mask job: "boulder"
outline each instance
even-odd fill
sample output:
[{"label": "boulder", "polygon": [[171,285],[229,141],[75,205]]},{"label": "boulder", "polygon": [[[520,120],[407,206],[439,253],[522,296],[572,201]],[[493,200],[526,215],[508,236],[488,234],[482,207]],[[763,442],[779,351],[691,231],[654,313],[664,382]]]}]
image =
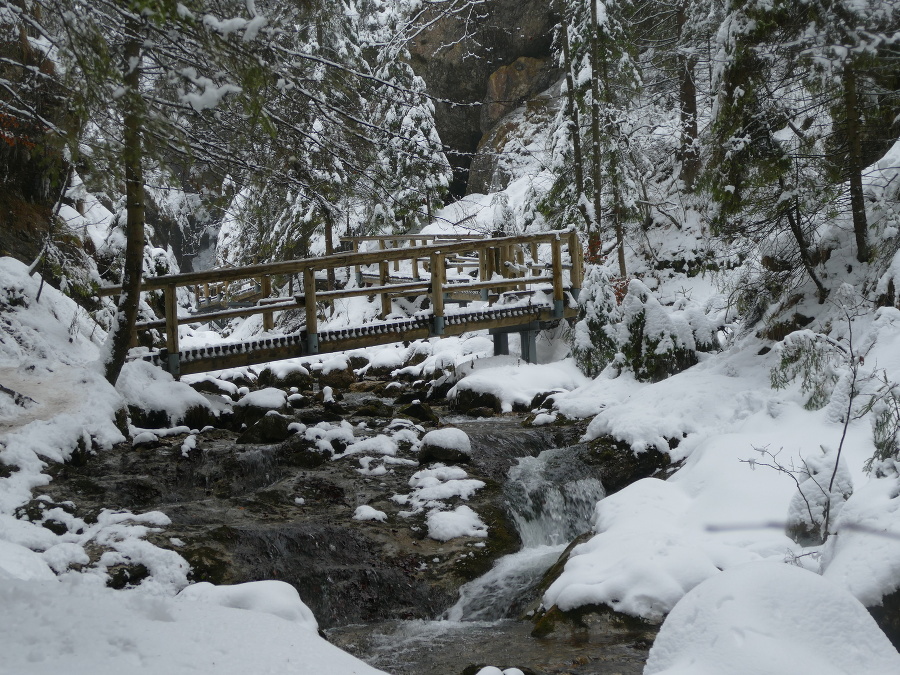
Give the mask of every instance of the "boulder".
[{"label": "boulder", "polygon": [[469,437],[465,432],[457,428],[449,427],[428,432],[422,439],[422,444],[419,453],[419,460],[421,464],[433,462],[454,463],[466,463],[470,461],[472,452]]},{"label": "boulder", "polygon": [[297,387],[300,391],[312,388],[314,380],[306,368],[297,364],[292,364],[288,365],[281,363],[266,367],[259,373],[257,382],[261,386],[287,389],[291,387]]},{"label": "boulder", "polygon": [[637,453],[632,450],[629,444],[609,436],[603,436],[590,442],[590,459],[599,466],[600,479],[608,495],[612,494],[638,480],[656,475],[671,465],[671,458],[668,453],[664,453],[653,447]]},{"label": "boulder", "polygon": [[355,416],[377,418],[384,418],[389,419],[393,417],[395,409],[376,398],[364,400],[358,409],[352,414]]},{"label": "boulder", "polygon": [[453,410],[464,413],[474,408],[488,408],[499,414],[502,410],[501,400],[495,395],[491,393],[458,388],[455,396],[451,403]]},{"label": "boulder", "polygon": [[279,443],[290,437],[294,432],[288,428],[293,421],[291,418],[276,412],[269,412],[246,430],[235,440],[237,444],[248,444],[253,443],[260,444]]},{"label": "boulder", "polygon": [[399,415],[406,418],[432,424],[438,424],[439,420],[438,416],[428,404],[421,402],[413,402],[397,411]]}]

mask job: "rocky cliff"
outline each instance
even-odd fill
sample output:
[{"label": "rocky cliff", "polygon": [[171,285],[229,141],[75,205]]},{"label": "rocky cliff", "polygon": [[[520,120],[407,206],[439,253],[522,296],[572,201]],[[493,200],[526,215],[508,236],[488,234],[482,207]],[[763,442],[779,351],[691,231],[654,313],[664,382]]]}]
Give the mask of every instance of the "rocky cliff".
[{"label": "rocky cliff", "polygon": [[457,196],[486,188],[483,180],[467,186],[472,158],[486,133],[490,132],[503,116],[546,88],[554,78],[550,62],[553,27],[558,21],[550,0],[488,0],[465,13],[427,16],[423,21],[423,28],[410,43],[413,66],[426,83],[430,93],[443,101],[436,103],[436,124],[454,167],[453,193]]}]

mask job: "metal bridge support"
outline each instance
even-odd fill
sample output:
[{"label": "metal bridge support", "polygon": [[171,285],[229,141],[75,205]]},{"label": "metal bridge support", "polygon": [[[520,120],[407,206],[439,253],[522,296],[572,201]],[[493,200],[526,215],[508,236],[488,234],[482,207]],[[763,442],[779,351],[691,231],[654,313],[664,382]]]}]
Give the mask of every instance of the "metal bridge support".
[{"label": "metal bridge support", "polygon": [[493,335],[493,354],[496,356],[509,354],[508,333],[503,332],[503,333],[498,332]]},{"label": "metal bridge support", "polygon": [[528,363],[537,363],[537,355],[536,342],[537,330],[528,330],[519,332],[521,345],[521,358]]}]

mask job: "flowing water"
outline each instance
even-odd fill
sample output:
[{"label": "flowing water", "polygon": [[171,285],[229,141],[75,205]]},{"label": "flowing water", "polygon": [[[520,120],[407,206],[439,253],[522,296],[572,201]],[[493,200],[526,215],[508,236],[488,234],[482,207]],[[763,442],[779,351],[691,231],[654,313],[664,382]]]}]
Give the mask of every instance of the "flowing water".
[{"label": "flowing water", "polygon": [[581,448],[577,446],[543,451],[536,457],[523,457],[510,469],[504,489],[507,505],[524,545],[519,552],[501,558],[487,574],[461,587],[459,601],[438,621],[398,621],[338,628],[329,632],[330,640],[373,665],[396,675],[456,675],[474,664],[529,668],[537,673],[598,674],[641,674],[648,644],[646,637],[616,630],[571,633],[567,629],[541,639],[531,637],[532,622],[518,620],[538,598],[537,588],[548,569],[557,561],[571,540],[590,529],[595,504],[606,494],[591,465],[580,461]]}]

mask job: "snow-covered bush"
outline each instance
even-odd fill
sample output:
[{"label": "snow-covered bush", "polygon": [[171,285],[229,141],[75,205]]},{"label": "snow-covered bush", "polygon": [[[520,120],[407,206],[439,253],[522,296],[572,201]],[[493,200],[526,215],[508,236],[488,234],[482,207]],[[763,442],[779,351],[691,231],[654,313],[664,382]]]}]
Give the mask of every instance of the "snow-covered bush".
[{"label": "snow-covered bush", "polygon": [[791,501],[788,512],[787,533],[795,541],[803,546],[818,545],[827,540],[829,525],[834,522],[844,504],[853,492],[852,479],[845,463],[838,453],[823,447],[822,453],[803,458],[803,467],[795,476],[798,485],[798,489]]},{"label": "snow-covered bush", "polygon": [[622,303],[617,305],[608,273],[604,268],[594,267],[587,275],[579,320],[575,326],[573,352],[580,368],[589,376],[594,376],[610,365],[618,372],[630,370],[639,381],[658,381],[698,363],[697,353],[716,350],[716,325],[706,314],[702,307],[686,299],[671,307],[663,306],[644,283],[635,279],[630,281]]}]

